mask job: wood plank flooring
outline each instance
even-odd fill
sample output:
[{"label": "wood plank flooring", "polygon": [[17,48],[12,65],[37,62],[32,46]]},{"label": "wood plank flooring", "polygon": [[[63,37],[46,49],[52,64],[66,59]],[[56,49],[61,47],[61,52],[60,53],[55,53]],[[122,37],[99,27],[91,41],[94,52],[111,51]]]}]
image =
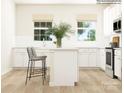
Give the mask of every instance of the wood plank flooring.
[{"label": "wood plank flooring", "polygon": [[43,87],[42,82],[42,81],[41,77],[39,77],[31,78],[31,79],[25,87],[25,79],[26,71],[24,70],[16,70],[12,72],[11,73],[8,77],[2,79],[2,83],[1,85],[2,89],[1,93],[121,93],[122,88],[121,85],[121,81],[120,81],[116,79],[112,79],[105,74],[106,73],[98,69],[81,69],[79,75],[79,81],[77,86],[71,87],[73,86],[69,87],[64,86],[62,87],[52,87],[48,86],[48,80]]}]

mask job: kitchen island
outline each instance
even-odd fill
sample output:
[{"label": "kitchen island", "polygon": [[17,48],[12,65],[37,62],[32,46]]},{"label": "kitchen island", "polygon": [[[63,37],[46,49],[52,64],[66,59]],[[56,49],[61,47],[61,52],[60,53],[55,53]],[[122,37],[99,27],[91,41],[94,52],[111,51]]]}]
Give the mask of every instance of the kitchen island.
[{"label": "kitchen island", "polygon": [[78,73],[79,69],[78,68],[78,49],[74,48],[59,48],[55,49],[52,49],[48,50],[50,51],[50,58],[51,62],[50,67],[50,80],[49,85],[52,86],[74,86],[77,81],[78,83],[78,76],[79,78]]}]

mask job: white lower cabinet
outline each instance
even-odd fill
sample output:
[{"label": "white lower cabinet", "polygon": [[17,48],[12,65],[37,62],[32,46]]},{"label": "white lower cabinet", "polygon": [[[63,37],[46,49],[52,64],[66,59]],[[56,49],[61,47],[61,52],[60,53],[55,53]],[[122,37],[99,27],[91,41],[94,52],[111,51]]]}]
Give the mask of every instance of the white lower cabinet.
[{"label": "white lower cabinet", "polygon": [[100,68],[105,71],[106,58],[105,49],[100,49]]},{"label": "white lower cabinet", "polygon": [[[29,60],[26,48],[23,48],[19,49],[13,49],[13,56],[12,67],[18,67],[16,68],[21,67],[27,67],[28,65],[28,60]],[[49,65],[49,61],[50,63],[49,58],[49,51],[48,50],[36,49],[36,52],[38,56],[41,56],[46,55],[47,56],[46,61],[48,67]],[[42,66],[42,62],[41,61],[37,62],[39,61],[35,62],[35,67],[41,67]]]},{"label": "white lower cabinet", "polygon": [[79,53],[79,66],[82,67],[88,67],[89,65],[88,58],[89,54],[85,53]]},{"label": "white lower cabinet", "polygon": [[[79,49],[78,61],[79,63],[78,62],[79,67],[100,67],[100,63],[102,60],[99,61],[98,59],[100,58],[99,51],[99,49],[95,48],[96,49],[92,48],[85,48],[87,49],[83,48],[85,49]],[[28,65],[28,58],[29,60],[26,48],[14,48],[13,51],[13,60],[12,67],[27,67]],[[50,53],[49,49],[36,49],[36,52],[38,56],[41,56],[46,55],[47,57],[46,62],[48,67],[51,63],[49,62],[51,62],[50,57]],[[35,66],[38,67],[42,65],[41,62],[36,62]],[[104,62],[103,63],[104,65]]]},{"label": "white lower cabinet", "polygon": [[13,62],[12,60],[13,64],[12,62],[12,67],[26,67],[28,62],[28,56],[26,52],[22,50],[21,51],[19,50],[14,50],[13,53]]},{"label": "white lower cabinet", "polygon": [[[23,59],[24,55],[23,53],[17,53],[13,55],[16,56],[13,61],[13,66],[16,67],[23,66],[23,64],[24,60],[23,62],[24,57]],[[20,61],[20,62],[19,63],[19,61]],[[22,62],[21,63],[21,61],[22,61]]]},{"label": "white lower cabinet", "polygon": [[115,74],[120,80],[121,78],[121,61],[120,57],[116,56],[115,57]]},{"label": "white lower cabinet", "polygon": [[79,67],[97,67],[97,55],[98,49],[79,49]]},{"label": "white lower cabinet", "polygon": [[97,62],[96,53],[90,53],[89,56],[88,60],[89,58],[89,67],[96,67],[97,66]]},{"label": "white lower cabinet", "polygon": [[115,56],[114,65],[115,70],[115,74],[121,81],[122,73],[122,64],[121,55],[117,55],[116,52],[117,54],[118,50],[115,50]]}]

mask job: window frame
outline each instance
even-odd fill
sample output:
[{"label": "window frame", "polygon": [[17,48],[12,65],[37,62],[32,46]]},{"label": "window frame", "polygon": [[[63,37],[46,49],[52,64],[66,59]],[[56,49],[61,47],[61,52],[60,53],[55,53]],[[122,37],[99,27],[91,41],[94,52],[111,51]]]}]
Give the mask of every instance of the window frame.
[{"label": "window frame", "polygon": [[[34,27],[33,32],[33,40],[36,41],[41,41],[41,42],[44,41],[48,41],[46,42],[52,41],[52,39],[50,40],[51,39],[48,40],[44,39],[42,40],[41,35],[42,37],[41,30],[48,30],[49,28],[48,26],[47,28],[47,23],[51,22],[49,23],[51,23],[51,28],[53,24],[53,22],[51,21],[34,21],[33,24],[33,29]],[[40,23],[39,27],[35,26],[35,22],[39,22]],[[42,22],[45,23],[45,27],[42,27],[41,24]],[[39,34],[35,34],[35,30],[39,30]],[[39,38],[38,40],[35,39],[35,37],[36,35],[38,39]],[[44,36],[47,38],[47,36],[43,35]],[[48,36],[49,38],[49,35]]]},{"label": "window frame", "polygon": [[[77,39],[79,41],[81,41],[88,42],[86,41],[91,42],[89,41],[94,42],[96,41],[96,37],[97,25],[97,21],[95,20],[78,20],[77,23],[77,31],[76,29]],[[81,39],[83,40],[79,40],[78,34],[78,30],[90,29],[90,30],[94,28],[81,27],[78,27],[78,22],[95,22],[95,40],[91,41],[93,40],[87,40],[89,39],[85,40]]]}]

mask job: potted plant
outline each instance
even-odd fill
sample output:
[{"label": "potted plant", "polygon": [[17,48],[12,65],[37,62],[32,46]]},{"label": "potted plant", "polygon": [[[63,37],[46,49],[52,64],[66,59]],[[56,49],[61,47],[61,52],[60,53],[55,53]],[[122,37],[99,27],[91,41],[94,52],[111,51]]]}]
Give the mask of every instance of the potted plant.
[{"label": "potted plant", "polygon": [[69,36],[66,34],[71,32],[70,28],[71,30],[71,26],[69,24],[65,23],[59,23],[61,24],[57,25],[56,24],[51,28],[48,29],[48,33],[46,34],[50,34],[55,36],[57,41],[53,43],[56,43],[57,47],[57,48],[61,47],[62,43],[62,38],[65,36]]}]

